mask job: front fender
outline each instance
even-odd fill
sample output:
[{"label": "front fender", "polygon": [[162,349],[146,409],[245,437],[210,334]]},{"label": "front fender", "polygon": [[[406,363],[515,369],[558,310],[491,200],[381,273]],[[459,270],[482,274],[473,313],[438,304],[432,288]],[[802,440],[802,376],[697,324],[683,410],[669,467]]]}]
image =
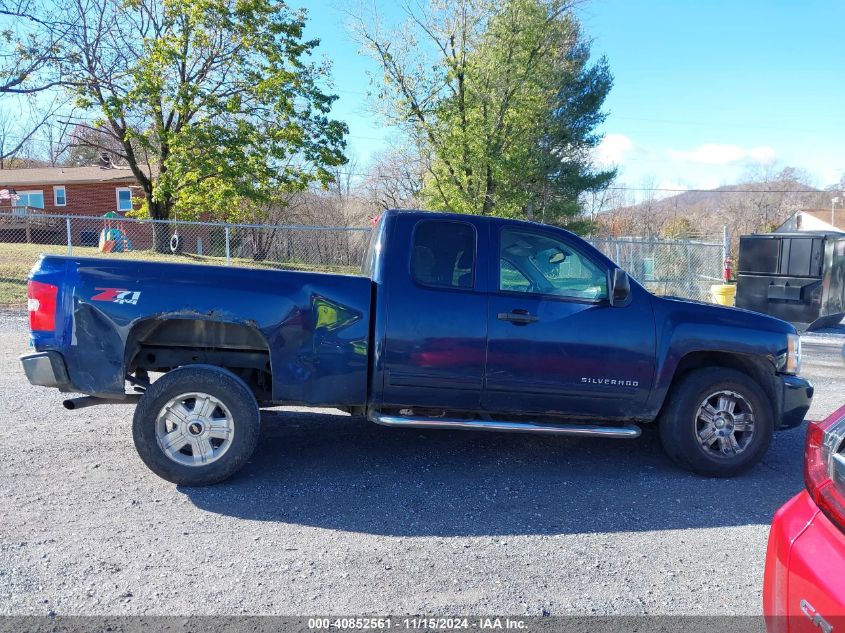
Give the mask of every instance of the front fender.
[{"label": "front fender", "polygon": [[[766,316],[744,311],[689,302],[664,300],[658,302],[655,310],[658,334],[658,343],[655,382],[655,386],[650,399],[650,408],[656,412],[660,410],[676,375],[685,358],[692,354],[729,355],[742,363],[754,367],[756,372],[770,377],[768,383],[774,380],[777,358],[786,352],[787,334],[796,331],[790,324]],[[772,391],[772,384],[763,384],[767,391]]]}]

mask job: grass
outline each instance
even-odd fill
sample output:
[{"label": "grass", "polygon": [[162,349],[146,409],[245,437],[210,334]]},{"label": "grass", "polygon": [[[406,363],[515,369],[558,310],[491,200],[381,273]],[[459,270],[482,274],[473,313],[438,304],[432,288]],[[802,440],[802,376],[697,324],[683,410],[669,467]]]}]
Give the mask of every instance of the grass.
[{"label": "grass", "polygon": [[[26,305],[26,277],[42,253],[67,255],[67,247],[62,245],[0,243],[0,307],[22,307]],[[95,247],[75,247],[73,249],[73,256],[99,257],[110,260],[154,261],[225,266],[225,257],[203,256],[192,254],[174,255],[157,253],[152,251],[132,251],[124,253],[103,254]],[[265,269],[288,270],[302,270],[351,274],[360,273],[359,268],[354,266],[312,265],[290,262],[263,261],[259,262],[246,258],[233,258],[231,260],[233,266]]]}]

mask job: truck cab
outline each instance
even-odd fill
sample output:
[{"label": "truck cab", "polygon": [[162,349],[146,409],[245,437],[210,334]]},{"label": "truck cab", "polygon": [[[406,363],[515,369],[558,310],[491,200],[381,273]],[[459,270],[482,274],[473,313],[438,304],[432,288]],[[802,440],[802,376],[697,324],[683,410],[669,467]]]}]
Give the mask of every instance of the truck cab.
[{"label": "truck cab", "polygon": [[598,251],[569,233],[548,226],[470,216],[432,216],[428,214],[388,214],[378,228],[371,251],[387,248],[386,243],[409,244],[407,261],[370,256],[376,295],[376,335],[378,342],[371,406],[375,408],[434,408],[452,412],[542,415],[585,420],[628,420],[651,417],[645,412],[654,380],[656,355],[654,316],[649,293],[626,280],[613,301],[614,271],[618,269]]}]

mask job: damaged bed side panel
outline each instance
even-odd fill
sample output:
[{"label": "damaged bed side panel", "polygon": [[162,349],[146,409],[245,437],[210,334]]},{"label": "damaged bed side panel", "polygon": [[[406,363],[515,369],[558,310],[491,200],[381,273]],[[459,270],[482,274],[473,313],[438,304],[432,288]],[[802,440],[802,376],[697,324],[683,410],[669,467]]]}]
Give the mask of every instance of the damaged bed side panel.
[{"label": "damaged bed side panel", "polygon": [[[64,355],[73,388],[83,393],[117,397],[123,394],[127,360],[138,337],[165,319],[237,324],[252,332],[236,345],[255,349],[261,341],[269,352],[274,402],[314,405],[362,405],[366,403],[369,346],[370,280],[364,277],[288,271],[275,271],[193,265],[45,256],[34,271],[64,268],[60,309],[72,318],[62,320],[71,331],[34,341],[37,350],[56,349]],[[215,331],[214,327],[200,327],[206,333]],[[170,340],[167,345],[179,346],[180,341]],[[199,329],[186,327],[185,332]]]}]

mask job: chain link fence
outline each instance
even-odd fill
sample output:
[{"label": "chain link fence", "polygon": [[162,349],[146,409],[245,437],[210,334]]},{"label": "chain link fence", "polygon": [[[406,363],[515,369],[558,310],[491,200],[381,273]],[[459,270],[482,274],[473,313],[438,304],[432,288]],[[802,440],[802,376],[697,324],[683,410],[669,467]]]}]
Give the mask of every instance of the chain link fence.
[{"label": "chain link fence", "polygon": [[649,240],[633,238],[603,238],[589,240],[593,245],[627,271],[629,275],[655,294],[675,296],[704,301],[710,300],[710,286],[722,282],[725,249],[723,243],[677,240]]},{"label": "chain link fence", "polygon": [[[41,253],[96,257],[294,270],[311,270],[358,274],[370,234],[369,228],[232,224],[179,221],[154,221],[119,217],[69,216],[38,213],[28,210],[24,213],[0,213],[0,308],[22,309],[26,302],[26,277]],[[653,292],[703,300],[708,300],[709,286],[721,280],[723,247],[715,243],[611,238],[591,240],[593,244]]]},{"label": "chain link fence", "polygon": [[117,217],[70,216],[16,211],[12,213],[0,213],[0,308],[20,308],[26,305],[26,277],[41,253],[115,259],[295,270],[309,270],[358,274],[370,234],[369,228],[232,224],[180,221],[156,221]]}]

